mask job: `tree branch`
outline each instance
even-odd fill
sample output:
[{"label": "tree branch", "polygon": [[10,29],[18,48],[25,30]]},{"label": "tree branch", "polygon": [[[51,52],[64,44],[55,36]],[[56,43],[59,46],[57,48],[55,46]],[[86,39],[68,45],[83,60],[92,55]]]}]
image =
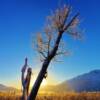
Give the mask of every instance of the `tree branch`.
[{"label": "tree branch", "polygon": [[68,55],[69,54],[66,50],[66,52],[61,51],[63,52],[59,52],[55,54],[57,55]]},{"label": "tree branch", "polygon": [[46,57],[44,53],[44,52],[38,50],[39,54],[40,53],[45,59]]},{"label": "tree branch", "polygon": [[68,8],[68,13],[67,11],[62,25],[60,26],[63,28],[69,15],[71,7]]},{"label": "tree branch", "polygon": [[66,31],[72,23],[79,15],[79,13],[77,13],[72,19],[65,27],[63,30]]}]

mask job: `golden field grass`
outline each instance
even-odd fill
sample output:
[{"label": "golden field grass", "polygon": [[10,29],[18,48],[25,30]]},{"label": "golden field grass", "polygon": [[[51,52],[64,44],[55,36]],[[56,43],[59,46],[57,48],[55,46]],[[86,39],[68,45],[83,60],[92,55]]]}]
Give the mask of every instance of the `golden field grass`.
[{"label": "golden field grass", "polygon": [[[50,94],[42,94],[38,95],[36,100],[100,100],[100,92],[87,92],[89,93],[85,92],[81,93],[77,93],[71,92],[73,93],[64,93]],[[0,100],[20,100],[20,95],[12,93],[0,93]]]}]

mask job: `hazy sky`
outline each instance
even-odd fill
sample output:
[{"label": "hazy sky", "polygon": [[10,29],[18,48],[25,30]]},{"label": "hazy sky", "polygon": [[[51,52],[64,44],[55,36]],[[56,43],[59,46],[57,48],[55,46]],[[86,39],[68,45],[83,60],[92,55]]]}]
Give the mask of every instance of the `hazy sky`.
[{"label": "hazy sky", "polygon": [[[32,67],[33,71],[33,77],[41,67],[41,66],[37,60],[36,56],[36,52],[32,49],[32,34],[34,34],[42,30],[45,23],[46,16],[50,15],[50,12],[56,9],[59,4],[58,0],[0,0],[0,83],[5,84],[7,84],[11,86],[18,86],[18,80],[20,80],[21,70],[21,68],[24,63],[24,58],[27,56],[29,60],[29,65]],[[55,84],[60,82],[78,75],[89,71],[95,69],[100,69],[100,4],[100,0],[62,0],[62,4],[66,2],[73,6],[72,7],[72,8],[74,12],[80,12],[81,25],[80,26],[82,30],[85,30],[84,35],[84,40],[82,41],[78,41],[74,40],[71,38],[66,34],[64,36],[69,49],[72,53],[72,55],[63,58],[63,62],[61,63],[53,63],[50,65],[48,79],[47,79],[49,84],[50,81],[50,84]]]}]

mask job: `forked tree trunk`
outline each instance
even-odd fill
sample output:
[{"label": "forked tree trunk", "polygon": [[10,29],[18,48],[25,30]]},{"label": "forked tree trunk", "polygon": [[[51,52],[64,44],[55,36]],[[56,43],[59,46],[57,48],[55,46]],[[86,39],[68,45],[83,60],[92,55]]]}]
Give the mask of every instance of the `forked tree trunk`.
[{"label": "forked tree trunk", "polygon": [[44,61],[41,69],[36,80],[32,89],[28,100],[35,100],[40,86],[46,73],[48,67],[53,57],[55,56],[59,46],[60,40],[61,40],[63,31],[62,31],[58,33],[58,37],[57,38],[53,49],[48,56]]}]

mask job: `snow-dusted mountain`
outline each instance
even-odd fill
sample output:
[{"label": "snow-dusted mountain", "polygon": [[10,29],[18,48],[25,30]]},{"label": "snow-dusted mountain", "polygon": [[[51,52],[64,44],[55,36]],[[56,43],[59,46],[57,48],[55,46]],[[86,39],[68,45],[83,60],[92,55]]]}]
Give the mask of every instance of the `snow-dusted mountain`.
[{"label": "snow-dusted mountain", "polygon": [[91,72],[80,75],[69,80],[65,81],[62,83],[55,86],[50,86],[46,88],[44,88],[44,90],[49,91],[60,92],[64,91],[62,92],[71,91],[81,92],[84,91],[100,91],[100,70],[95,70],[91,71]]},{"label": "snow-dusted mountain", "polygon": [[84,91],[100,91],[100,70],[94,70],[88,73],[83,74],[71,79],[64,82],[59,85],[61,87],[62,86],[66,87],[66,89],[79,92]]}]

